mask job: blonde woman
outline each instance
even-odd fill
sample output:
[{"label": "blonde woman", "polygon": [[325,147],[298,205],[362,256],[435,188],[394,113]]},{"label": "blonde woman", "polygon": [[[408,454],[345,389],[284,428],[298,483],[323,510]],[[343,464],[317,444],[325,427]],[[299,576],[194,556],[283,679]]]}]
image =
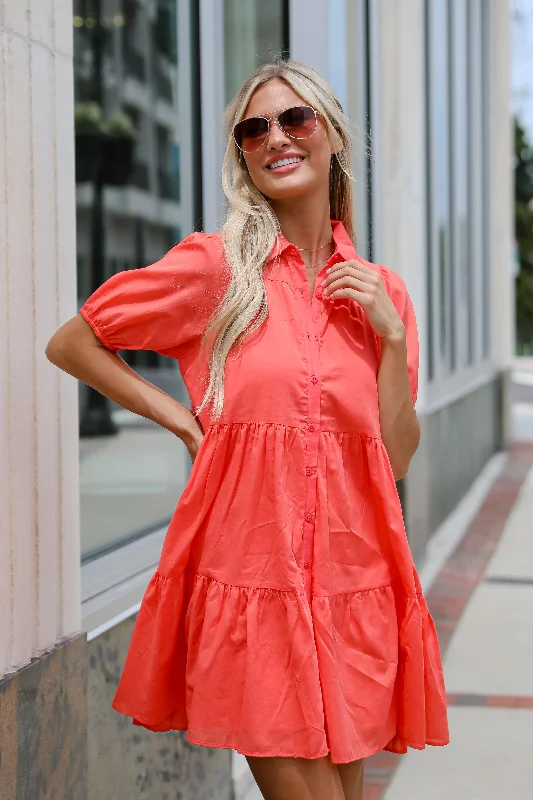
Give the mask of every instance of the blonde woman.
[{"label": "blonde woman", "polygon": [[[328,83],[308,65],[289,61],[262,66],[249,78],[227,110],[228,142],[222,177],[230,208],[223,231],[212,235],[192,233],[154,265],[114,275],[87,300],[80,313],[58,330],[47,346],[48,359],[126,408],[163,426],[185,442],[194,465],[168,530],[158,568],[146,591],[113,707],[150,730],[187,730],[190,743],[234,749],[245,755],[265,800],[361,800],[364,758],[384,748],[394,752],[448,743],[445,694],[437,639],[408,546],[395,481],[405,475],[421,435],[414,407],[417,392],[418,342],[414,310],[403,280],[390,269],[364,261],[354,250],[349,124]],[[149,349],[177,359],[191,399],[191,410],[137,376],[116,353],[124,349]]]}]

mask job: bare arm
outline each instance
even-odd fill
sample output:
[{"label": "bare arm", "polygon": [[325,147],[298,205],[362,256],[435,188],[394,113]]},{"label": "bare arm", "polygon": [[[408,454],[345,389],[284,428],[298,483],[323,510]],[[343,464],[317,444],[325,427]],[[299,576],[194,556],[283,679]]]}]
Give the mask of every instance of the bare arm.
[{"label": "bare arm", "polygon": [[185,444],[193,461],[203,436],[203,431],[190,410],[185,406],[140,376],[115,353],[104,347],[84,318],[79,313],[59,328],[49,341],[45,352],[48,359],[59,368],[90,386],[121,406],[154,422],[178,436]]},{"label": "bare arm", "polygon": [[410,461],[418,446],[420,439],[420,425],[413,404],[408,375],[405,330],[382,339],[382,353],[377,382],[378,387],[380,424],[382,436],[396,481],[406,475]]}]

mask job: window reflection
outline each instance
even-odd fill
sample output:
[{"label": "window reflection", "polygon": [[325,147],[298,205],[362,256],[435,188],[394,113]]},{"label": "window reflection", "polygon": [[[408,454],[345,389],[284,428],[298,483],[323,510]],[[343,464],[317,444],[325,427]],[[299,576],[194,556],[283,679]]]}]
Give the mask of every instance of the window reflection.
[{"label": "window reflection", "polygon": [[[182,229],[178,88],[178,0],[74,0],[74,43],[77,185],[77,265],[79,306],[102,282],[118,271],[143,267],[160,259],[188,231]],[[85,558],[167,524],[190,472],[190,459],[184,445],[169,432],[108,402],[103,405],[101,396],[81,384],[80,389],[81,440],[80,453],[82,552]],[[120,354],[141,375],[189,406],[189,399],[180,376],[177,362],[151,352],[124,352]],[[119,133],[114,158],[105,166],[100,131],[109,126]],[[130,125],[134,138],[125,143],[125,125]],[[113,435],[102,435],[113,426],[117,432]]]},{"label": "window reflection", "polygon": [[429,321],[428,374],[430,380],[436,380],[482,359],[488,352],[486,331],[488,327],[486,262],[487,214],[488,193],[483,183],[488,172],[486,161],[487,148],[485,119],[486,107],[485,89],[486,71],[484,48],[487,38],[484,19],[485,5],[479,0],[472,0],[467,4],[459,0],[426,0],[428,211],[428,305]]},{"label": "window reflection", "polygon": [[433,283],[434,291],[431,300],[435,320],[440,363],[449,369],[451,365],[451,322],[452,280],[450,242],[450,148],[449,125],[450,114],[449,101],[449,45],[448,0],[436,0],[428,4],[429,72],[429,132],[430,188],[432,217],[429,231],[434,277]]},{"label": "window reflection", "polygon": [[288,53],[288,0],[248,0],[244,3],[240,0],[224,0],[225,70],[225,81],[226,103],[231,100],[247,77],[261,64],[274,60]]}]

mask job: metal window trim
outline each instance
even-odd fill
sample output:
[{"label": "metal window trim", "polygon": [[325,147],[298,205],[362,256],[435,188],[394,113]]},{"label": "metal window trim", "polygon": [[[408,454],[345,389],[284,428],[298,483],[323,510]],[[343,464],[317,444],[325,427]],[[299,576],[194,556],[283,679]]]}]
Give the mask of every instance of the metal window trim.
[{"label": "metal window trim", "polygon": [[82,630],[88,634],[88,639],[93,638],[127,618],[137,611],[149,581],[156,570],[167,528],[164,527],[135,541],[125,545],[87,563],[81,567],[82,605]]}]

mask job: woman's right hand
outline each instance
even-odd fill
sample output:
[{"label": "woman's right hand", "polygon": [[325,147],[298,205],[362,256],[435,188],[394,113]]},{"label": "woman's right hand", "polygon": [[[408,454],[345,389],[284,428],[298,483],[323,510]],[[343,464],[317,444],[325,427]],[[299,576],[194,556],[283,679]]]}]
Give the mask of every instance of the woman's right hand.
[{"label": "woman's right hand", "polygon": [[61,326],[48,343],[45,356],[54,364],[72,376],[92,387],[124,408],[153,421],[178,436],[187,446],[190,457],[194,461],[204,436],[200,422],[190,409],[139,375],[114,352],[105,348],[82,316],[78,314]]},{"label": "woman's right hand", "polygon": [[204,435],[200,428],[198,428],[198,433],[189,443],[185,442],[190,456],[193,463],[200,448]]},{"label": "woman's right hand", "polygon": [[181,430],[178,434],[186,446],[193,464],[204,437],[204,432],[197,416],[191,411],[189,411],[189,417],[187,427],[185,430]]}]

